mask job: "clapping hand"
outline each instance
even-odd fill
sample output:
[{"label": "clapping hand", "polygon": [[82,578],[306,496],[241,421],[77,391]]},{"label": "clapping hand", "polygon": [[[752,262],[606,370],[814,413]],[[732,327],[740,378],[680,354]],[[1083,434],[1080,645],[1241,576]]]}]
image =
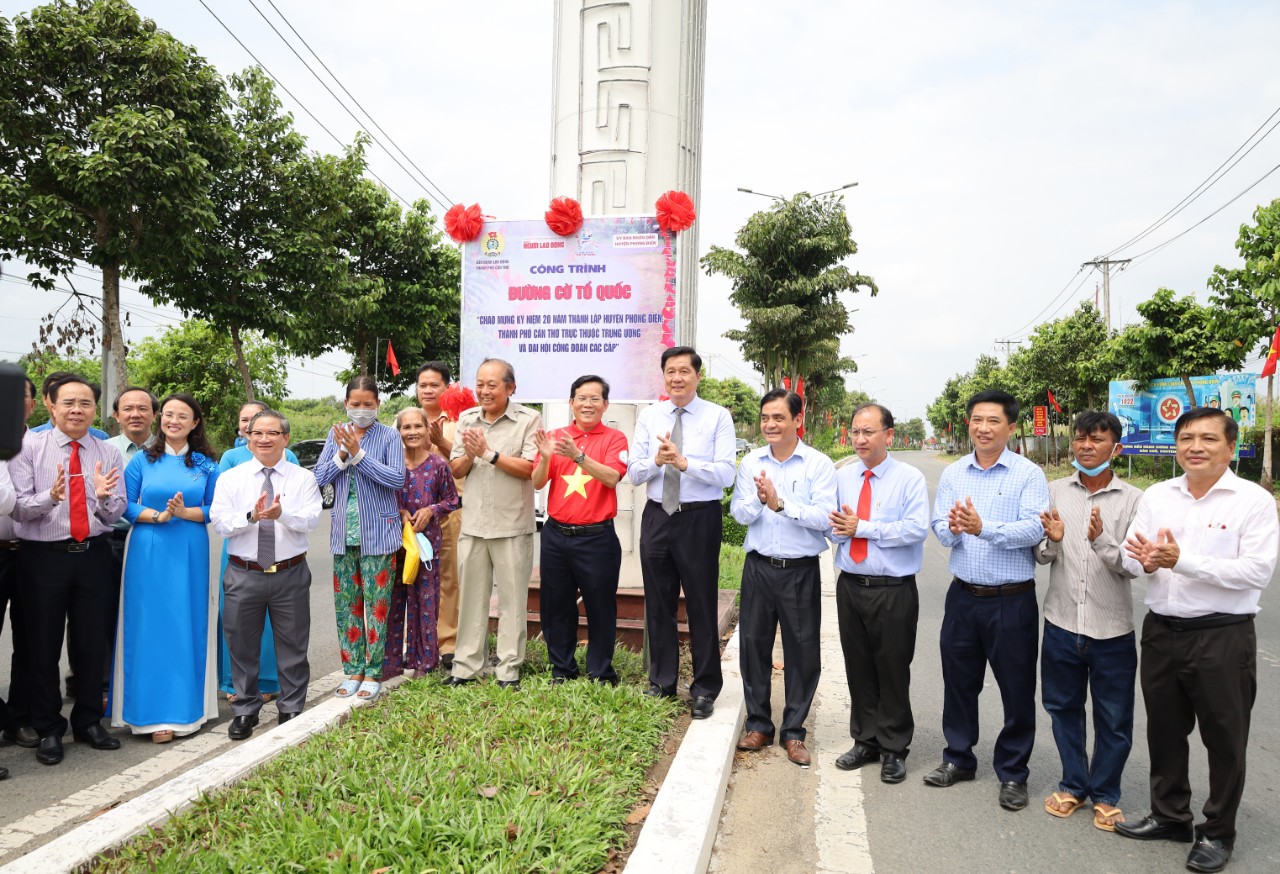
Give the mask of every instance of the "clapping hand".
[{"label": "clapping hand", "polygon": [[948,526],[952,533],[957,535],[965,533],[978,537],[982,530],[982,520],[972,502],[972,498],[967,496],[963,505],[958,499],[949,513]]},{"label": "clapping hand", "polygon": [[271,520],[278,519],[281,514],[280,496],[276,494],[273,501],[268,502],[265,490],[259,497],[255,505],[254,512],[256,519],[260,521],[264,519]]},{"label": "clapping hand", "polygon": [[68,486],[66,474],[63,465],[57,464],[55,472],[55,477],[49,491],[50,499],[56,504],[64,500]]},{"label": "clapping hand", "polygon": [[471,458],[482,457],[490,451],[485,434],[480,428],[468,428],[463,433],[462,437],[466,454]]},{"label": "clapping hand", "polygon": [[761,503],[768,505],[772,503],[776,503],[776,487],[770,479],[765,471],[762,471],[753,478],[757,489],[757,496]]},{"label": "clapping hand", "polygon": [[1090,520],[1087,534],[1089,541],[1094,541],[1103,533],[1103,524],[1099,507],[1095,506],[1091,509]]},{"label": "clapping hand", "polygon": [[535,432],[534,439],[535,445],[541,457],[548,460],[554,451],[554,445],[547,432],[543,429],[539,429]]},{"label": "clapping hand", "polygon": [[119,481],[120,472],[118,467],[111,469],[105,476],[102,471],[102,464],[100,460],[95,464],[94,479],[94,485],[96,494],[99,500],[105,500],[113,493]]},{"label": "clapping hand", "polygon": [[835,533],[840,536],[855,537],[858,525],[859,518],[850,506],[845,503],[840,509],[829,514],[829,520]]},{"label": "clapping hand", "polygon": [[566,434],[561,434],[556,442],[554,451],[561,456],[571,459],[575,459],[578,455],[580,450],[574,442],[573,439]]},{"label": "clapping hand", "polygon": [[1040,518],[1046,536],[1048,540],[1056,543],[1062,541],[1065,533],[1065,524],[1061,518],[1059,512],[1055,507],[1045,511],[1040,514]]},{"label": "clapping hand", "polygon": [[353,425],[345,423],[334,424],[332,431],[335,441],[346,458],[354,456],[360,451],[360,444],[359,435]]},{"label": "clapping hand", "polygon": [[178,517],[182,516],[182,512],[186,509],[183,494],[180,490],[167,502],[167,511],[173,516]]},{"label": "clapping hand", "polygon": [[1130,557],[1142,565],[1144,572],[1149,574],[1160,568],[1171,568],[1175,566],[1180,555],[1180,549],[1170,530],[1166,528],[1160,528],[1155,541],[1150,540],[1138,531],[1126,541],[1126,551]]},{"label": "clapping hand", "polygon": [[438,420],[433,420],[428,423],[428,438],[431,444],[443,450],[446,445],[442,423]]}]

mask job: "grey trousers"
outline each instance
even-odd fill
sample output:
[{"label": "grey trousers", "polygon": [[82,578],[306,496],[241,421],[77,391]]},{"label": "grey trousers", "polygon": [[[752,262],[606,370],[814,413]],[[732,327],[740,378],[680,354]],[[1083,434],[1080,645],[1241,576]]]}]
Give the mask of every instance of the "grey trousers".
[{"label": "grey trousers", "polygon": [[300,713],[304,706],[310,677],[307,656],[310,631],[310,596],[311,572],[306,561],[292,567],[270,574],[228,564],[224,580],[223,624],[231,663],[232,681],[236,696],[231,708],[236,716],[257,714],[264,702],[258,687],[261,645],[265,616],[270,613],[281,692],[278,705],[279,713]]}]

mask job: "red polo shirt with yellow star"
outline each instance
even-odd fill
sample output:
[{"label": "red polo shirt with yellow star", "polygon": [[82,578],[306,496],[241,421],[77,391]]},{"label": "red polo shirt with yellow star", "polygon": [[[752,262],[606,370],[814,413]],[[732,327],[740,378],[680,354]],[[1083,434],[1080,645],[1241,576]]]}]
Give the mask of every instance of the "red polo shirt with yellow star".
[{"label": "red polo shirt with yellow star", "polygon": [[[550,458],[547,488],[547,512],[550,517],[565,525],[589,525],[612,519],[617,513],[616,491],[592,477],[571,459],[554,453]],[[626,475],[628,445],[626,437],[622,432],[599,423],[589,431],[583,432],[574,422],[549,434],[551,440],[556,443],[562,435],[568,435],[589,458]]]}]

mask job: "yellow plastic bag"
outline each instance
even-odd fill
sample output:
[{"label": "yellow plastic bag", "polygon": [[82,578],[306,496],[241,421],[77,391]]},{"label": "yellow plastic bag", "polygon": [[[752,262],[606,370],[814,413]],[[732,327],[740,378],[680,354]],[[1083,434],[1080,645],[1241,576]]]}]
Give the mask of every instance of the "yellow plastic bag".
[{"label": "yellow plastic bag", "polygon": [[405,555],[402,576],[402,583],[409,586],[416,580],[419,570],[420,556],[415,533],[412,526],[409,522],[404,522],[402,538]]}]

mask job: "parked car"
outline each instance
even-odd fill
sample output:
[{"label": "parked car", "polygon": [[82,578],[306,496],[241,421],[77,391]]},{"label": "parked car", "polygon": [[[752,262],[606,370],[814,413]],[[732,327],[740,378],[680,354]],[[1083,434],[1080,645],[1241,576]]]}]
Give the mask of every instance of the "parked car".
[{"label": "parked car", "polygon": [[743,438],[736,438],[735,444],[736,454],[741,455],[751,450],[752,446],[748,441]]},{"label": "parked car", "polygon": [[[314,471],[326,441],[313,439],[298,441],[288,447],[294,453],[300,466],[307,470]],[[332,509],[335,501],[335,494],[334,485],[330,483],[320,488],[324,509]]]}]

